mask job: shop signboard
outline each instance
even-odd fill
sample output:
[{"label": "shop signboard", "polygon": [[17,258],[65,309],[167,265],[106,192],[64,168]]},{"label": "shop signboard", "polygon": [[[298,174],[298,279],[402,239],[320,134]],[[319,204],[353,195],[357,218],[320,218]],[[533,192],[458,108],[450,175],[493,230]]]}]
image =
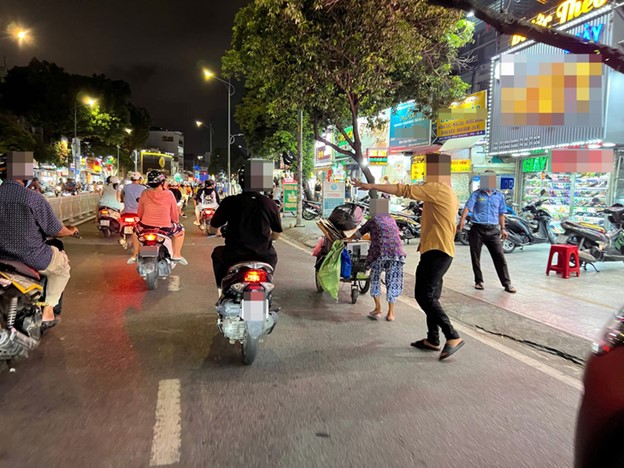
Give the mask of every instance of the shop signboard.
[{"label": "shop signboard", "polygon": [[159,170],[166,174],[167,176],[171,175],[172,169],[172,161],[173,157],[171,155],[160,153],[155,152],[141,151],[141,172],[146,173],[152,170]]},{"label": "shop signboard", "polygon": [[609,173],[614,171],[614,151],[610,149],[553,149],[551,153],[552,161],[552,167],[551,172],[555,173],[559,172],[568,173],[588,173],[592,172],[599,173]]},{"label": "shop signboard", "polygon": [[291,183],[283,182],[283,211],[286,213],[296,213],[297,209],[297,200],[298,188],[296,183]]},{"label": "shop signboard", "polygon": [[549,164],[550,160],[548,156],[542,156],[540,157],[528,158],[522,161],[522,173],[550,172]]},{"label": "shop signboard", "polygon": [[332,157],[331,148],[324,146],[317,146],[315,149],[315,166],[327,166],[331,165],[332,161]]},{"label": "shop signboard", "polygon": [[485,135],[487,115],[486,92],[485,90],[467,96],[464,100],[452,103],[448,109],[439,111],[437,125],[437,135],[439,140],[443,141],[454,138],[459,138],[473,136]]},{"label": "shop signboard", "polygon": [[420,181],[424,180],[426,168],[425,159],[425,155],[417,155],[412,157],[411,172],[411,176],[412,182]]},{"label": "shop signboard", "polygon": [[422,113],[416,111],[416,106],[413,100],[405,103],[401,103],[390,111],[389,140],[389,145],[392,152],[396,152],[407,151],[411,148],[430,144],[431,136],[431,121],[425,117]]},{"label": "shop signboard", "polygon": [[323,217],[325,218],[329,217],[331,213],[336,207],[345,204],[345,182],[329,182],[325,181],[323,184]]},{"label": "shop signboard", "polygon": [[368,164],[374,166],[387,166],[388,162],[388,151],[385,149],[368,149],[367,152]]},{"label": "shop signboard", "polygon": [[471,160],[469,159],[462,159],[460,160],[451,160],[451,172],[454,173],[471,172]]}]

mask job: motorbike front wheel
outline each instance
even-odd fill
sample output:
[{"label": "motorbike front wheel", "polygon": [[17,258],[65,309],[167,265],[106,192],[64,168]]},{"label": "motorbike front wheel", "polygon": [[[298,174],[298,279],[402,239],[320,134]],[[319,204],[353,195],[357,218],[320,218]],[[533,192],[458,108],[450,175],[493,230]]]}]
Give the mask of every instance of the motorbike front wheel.
[{"label": "motorbike front wheel", "polygon": [[505,239],[502,244],[503,250],[505,254],[507,254],[511,253],[515,250],[516,246],[516,244],[511,241],[507,239]]},{"label": "motorbike front wheel", "polygon": [[459,235],[459,239],[460,243],[464,245],[468,245],[470,244],[469,239],[469,231],[463,230],[462,230]]},{"label": "motorbike front wheel", "polygon": [[317,214],[308,209],[304,209],[302,213],[302,215],[304,219],[309,221],[314,220],[317,216]]},{"label": "motorbike front wheel", "polygon": [[247,332],[244,339],[242,346],[242,352],[243,362],[245,365],[249,365],[253,363],[256,357],[258,349],[258,338],[252,338]]}]

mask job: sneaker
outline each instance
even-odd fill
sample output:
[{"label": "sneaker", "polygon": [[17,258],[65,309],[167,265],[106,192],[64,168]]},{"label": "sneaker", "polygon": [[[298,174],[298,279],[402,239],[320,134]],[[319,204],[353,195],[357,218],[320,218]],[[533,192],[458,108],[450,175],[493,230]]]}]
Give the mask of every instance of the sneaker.
[{"label": "sneaker", "polygon": [[137,258],[134,256],[133,256],[128,259],[127,264],[133,264],[137,262]]}]

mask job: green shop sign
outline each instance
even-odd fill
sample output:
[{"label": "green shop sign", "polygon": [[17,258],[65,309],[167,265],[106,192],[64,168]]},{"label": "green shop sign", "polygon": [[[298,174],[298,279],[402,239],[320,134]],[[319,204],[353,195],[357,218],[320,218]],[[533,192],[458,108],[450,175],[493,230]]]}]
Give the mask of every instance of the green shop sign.
[{"label": "green shop sign", "polygon": [[544,172],[548,172],[550,167],[549,168],[550,158],[547,156],[528,158],[522,161],[522,173]]},{"label": "green shop sign", "polygon": [[296,213],[297,209],[297,192],[298,192],[296,183],[283,183],[283,211],[285,212]]}]

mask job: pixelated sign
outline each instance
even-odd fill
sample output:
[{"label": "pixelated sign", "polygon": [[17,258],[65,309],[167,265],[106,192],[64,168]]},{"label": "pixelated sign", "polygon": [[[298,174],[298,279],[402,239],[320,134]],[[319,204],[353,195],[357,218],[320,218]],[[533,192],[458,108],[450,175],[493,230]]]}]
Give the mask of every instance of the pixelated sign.
[{"label": "pixelated sign", "polygon": [[501,95],[501,125],[514,127],[525,126],[555,126],[578,127],[593,126],[602,119],[602,95],[603,73],[600,55],[569,54],[565,55],[557,54],[527,55],[515,54],[503,54],[501,58],[500,71]]},{"label": "pixelated sign", "polygon": [[403,149],[430,144],[431,132],[431,122],[421,113],[416,111],[416,104],[412,101],[400,104],[391,110],[390,118],[389,137],[389,144],[393,151],[397,153],[397,148]]},{"label": "pixelated sign", "polygon": [[461,160],[451,160],[451,172],[470,172],[471,170],[471,160],[469,159],[463,159]]},{"label": "pixelated sign", "polygon": [[329,217],[334,208],[345,203],[345,182],[327,182],[326,180],[323,184],[323,217],[325,218]]},{"label": "pixelated sign", "polygon": [[551,153],[552,161],[552,172],[574,172],[578,173],[587,172],[613,172],[614,168],[614,154],[613,150],[599,149],[553,149]]},{"label": "pixelated sign", "polygon": [[368,149],[367,151],[368,161],[369,165],[384,166],[388,165],[388,151],[384,149]]},{"label": "pixelated sign", "polygon": [[468,96],[462,101],[452,103],[448,109],[440,110],[438,114],[437,127],[437,135],[439,140],[442,141],[453,138],[472,136],[484,135],[485,133],[487,115],[486,96],[486,91],[481,91]]}]

